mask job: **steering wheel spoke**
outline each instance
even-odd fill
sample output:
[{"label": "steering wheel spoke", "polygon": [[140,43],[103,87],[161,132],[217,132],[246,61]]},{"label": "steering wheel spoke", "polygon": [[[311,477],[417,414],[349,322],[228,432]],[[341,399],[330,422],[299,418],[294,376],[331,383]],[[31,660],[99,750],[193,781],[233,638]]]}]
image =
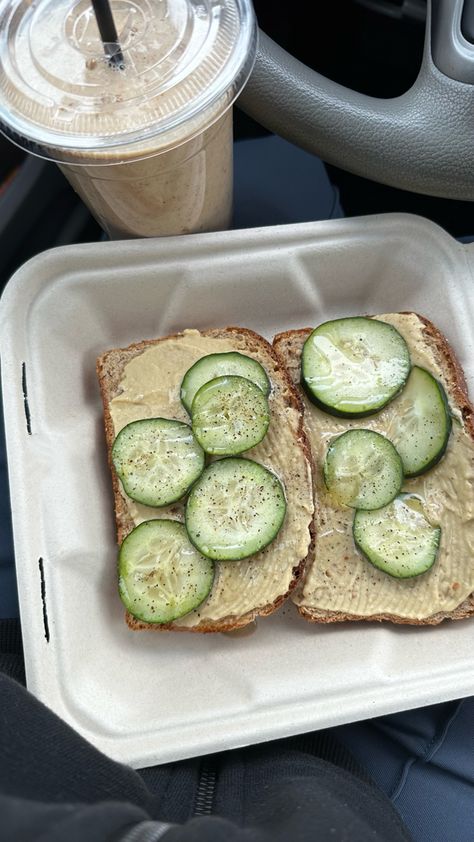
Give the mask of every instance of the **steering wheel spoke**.
[{"label": "steering wheel spoke", "polygon": [[[414,192],[454,199],[474,200],[474,47],[462,33],[463,0],[434,0],[429,3],[423,60],[417,80],[404,95],[391,99],[379,99],[350,90],[308,68],[261,32],[256,63],[251,77],[238,102],[243,110],[265,127],[326,161],[369,179]],[[464,62],[458,71],[452,70],[452,45],[455,34],[463,48]]]}]

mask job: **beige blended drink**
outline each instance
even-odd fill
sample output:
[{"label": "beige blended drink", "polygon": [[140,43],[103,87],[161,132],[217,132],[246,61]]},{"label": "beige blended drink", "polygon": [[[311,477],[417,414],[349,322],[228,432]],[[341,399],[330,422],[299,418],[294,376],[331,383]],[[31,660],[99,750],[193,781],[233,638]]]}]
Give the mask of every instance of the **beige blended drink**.
[{"label": "beige blended drink", "polygon": [[245,82],[253,65],[256,43],[256,25],[250,0],[110,0],[123,57],[122,69],[115,68],[106,57],[90,0],[8,0],[0,5],[0,129],[13,141],[29,151],[55,161],[111,237],[156,236],[228,228],[232,207],[232,104]]}]

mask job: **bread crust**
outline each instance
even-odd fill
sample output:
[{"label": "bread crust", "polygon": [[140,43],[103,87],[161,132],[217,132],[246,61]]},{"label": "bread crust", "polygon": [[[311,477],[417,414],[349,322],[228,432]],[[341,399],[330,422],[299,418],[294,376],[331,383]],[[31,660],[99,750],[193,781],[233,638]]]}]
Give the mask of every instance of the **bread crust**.
[{"label": "bread crust", "polygon": [[[445,336],[428,318],[417,313],[402,311],[403,315],[415,315],[423,325],[422,333],[434,357],[445,373],[453,400],[461,411],[465,426],[474,444],[474,409],[469,399],[463,370],[455,353]],[[424,619],[413,619],[385,613],[364,616],[334,611],[328,611],[306,606],[297,606],[300,615],[306,620],[313,623],[331,623],[351,621],[378,622],[386,621],[397,624],[408,625],[437,625],[447,619],[456,620],[464,619],[474,615],[474,593],[471,593],[464,601],[451,612],[437,612]],[[314,328],[303,328],[283,332],[275,336],[273,342],[275,350],[283,365],[294,370],[296,361],[294,354],[298,355],[297,363],[299,371],[299,352],[302,345]],[[308,556],[307,569],[311,564],[311,556]]]},{"label": "bread crust", "polygon": [[[97,358],[96,369],[103,404],[104,424],[109,466],[111,472],[116,524],[117,540],[119,546],[134,527],[121,491],[119,480],[112,463],[111,455],[115,434],[110,408],[110,401],[122,392],[120,385],[125,367],[129,361],[149,348],[168,340],[179,338],[184,333],[177,333],[156,339],[144,340],[124,348],[109,350]],[[280,381],[285,397],[285,403],[298,411],[299,419],[295,444],[300,447],[312,471],[312,458],[310,446],[304,429],[303,402],[289,375],[272,345],[257,333],[247,328],[229,326],[224,328],[201,330],[201,335],[211,338],[234,338],[239,347],[235,349],[244,353],[263,352],[268,358],[267,371],[271,379]],[[293,567],[291,581],[287,590],[276,598],[274,602],[259,606],[243,615],[231,615],[216,621],[204,620],[192,627],[179,626],[179,621],[163,624],[152,624],[141,621],[126,611],[126,623],[134,631],[144,630],[163,631],[183,631],[203,633],[228,632],[239,629],[249,624],[258,616],[267,616],[277,610],[287,599],[301,578],[307,559],[311,557],[314,547],[314,517],[309,525],[310,541],[307,555]]]}]

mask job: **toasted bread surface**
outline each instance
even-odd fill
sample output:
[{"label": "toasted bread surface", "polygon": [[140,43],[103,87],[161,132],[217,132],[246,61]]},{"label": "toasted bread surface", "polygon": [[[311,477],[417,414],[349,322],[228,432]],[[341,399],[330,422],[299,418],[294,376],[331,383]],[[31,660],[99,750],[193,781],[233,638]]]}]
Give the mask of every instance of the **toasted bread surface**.
[{"label": "toasted bread surface", "polygon": [[435,625],[446,619],[462,619],[474,615],[474,486],[474,412],[468,398],[463,370],[446,338],[431,321],[412,312],[377,317],[394,325],[407,340],[414,364],[424,365],[444,384],[454,419],[453,429],[446,453],[441,462],[423,476],[405,481],[405,490],[414,490],[426,498],[431,516],[442,526],[442,539],[438,558],[432,570],[412,580],[397,580],[377,570],[358,554],[352,540],[350,510],[337,512],[325,488],[321,467],[328,439],[352,427],[375,429],[388,435],[400,398],[376,415],[356,420],[335,419],[315,407],[304,394],[300,386],[300,361],[303,345],[313,328],[283,332],[274,338],[274,348],[298,389],[304,403],[305,429],[312,449],[314,465],[313,478],[316,506],[315,522],[316,536],[302,580],[293,597],[302,616],[311,622],[320,623],[366,620],[418,625]]},{"label": "toasted bread surface", "polygon": [[[184,374],[197,359],[210,353],[225,351],[238,351],[256,359],[264,366],[272,385],[269,401],[271,413],[270,429],[263,442],[243,455],[258,461],[279,475],[285,487],[287,499],[287,513],[283,527],[270,545],[255,556],[241,562],[217,563],[214,586],[206,602],[184,618],[168,624],[147,624],[127,613],[127,624],[134,630],[171,630],[201,632],[222,632],[241,628],[260,616],[271,614],[283,603],[300,578],[313,537],[313,505],[311,487],[311,455],[304,431],[301,399],[270,343],[252,331],[237,327],[200,331],[189,331],[158,339],[143,341],[125,348],[107,351],[97,361],[97,373],[103,402],[105,430],[112,480],[118,541],[119,545],[137,523],[152,517],[169,517],[183,521],[184,507],[182,502],[160,509],[153,509],[135,504],[126,495],[111,463],[111,449],[119,429],[131,420],[159,415],[189,422],[189,418],[179,400],[179,388]],[[134,374],[150,362],[152,356],[153,366],[149,373],[154,382],[150,384],[151,395],[126,403],[131,375],[127,378],[132,360]]]}]

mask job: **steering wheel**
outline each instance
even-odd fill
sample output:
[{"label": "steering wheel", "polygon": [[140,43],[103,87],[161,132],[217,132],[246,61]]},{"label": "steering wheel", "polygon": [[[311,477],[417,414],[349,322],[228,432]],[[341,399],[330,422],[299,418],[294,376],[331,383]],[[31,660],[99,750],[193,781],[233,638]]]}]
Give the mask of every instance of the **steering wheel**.
[{"label": "steering wheel", "polygon": [[409,191],[453,199],[474,200],[474,0],[428,0],[427,21],[422,65],[417,79],[411,89],[401,96],[391,99],[379,99],[352,91],[308,68],[261,32],[256,63],[249,81],[238,101],[239,107],[264,127],[330,163],[364,177]]}]

